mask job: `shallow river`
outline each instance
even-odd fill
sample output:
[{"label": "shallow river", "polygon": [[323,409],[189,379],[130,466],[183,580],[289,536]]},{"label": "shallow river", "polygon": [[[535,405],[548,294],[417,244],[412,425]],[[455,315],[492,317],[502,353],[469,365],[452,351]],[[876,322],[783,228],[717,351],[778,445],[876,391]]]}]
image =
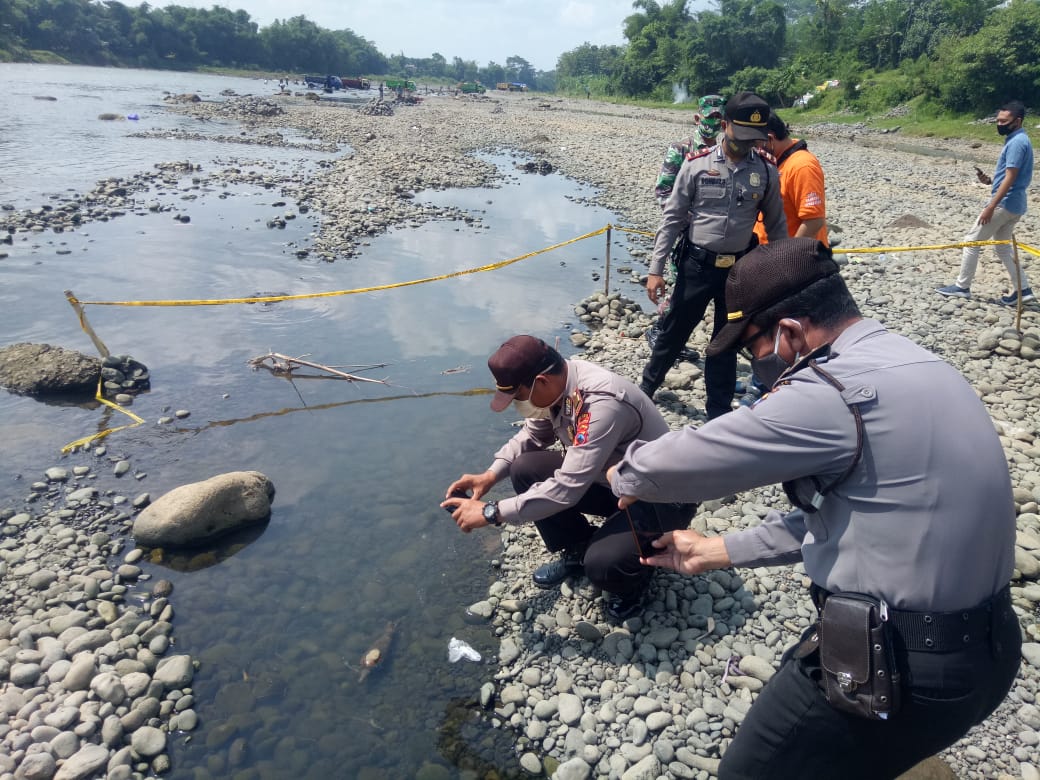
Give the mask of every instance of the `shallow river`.
[{"label": "shallow river", "polygon": [[[189,308],[87,307],[89,320],[113,353],[130,353],[152,371],[152,389],[132,405],[146,423],[105,439],[109,455],[127,455],[134,465],[123,490],[157,496],[178,485],[232,470],[255,469],[269,475],[277,491],[269,524],[238,544],[148,568],[174,582],[176,649],[202,661],[194,682],[200,729],[173,739],[173,777],[227,777],[248,768],[266,777],[412,777],[426,764],[439,764],[454,778],[464,769],[498,767],[506,776],[519,772],[510,739],[478,719],[473,700],[482,683],[494,677],[497,642],[485,627],[466,622],[465,607],[485,596],[498,546],[494,533],[461,535],[437,504],[447,484],[464,471],[484,470],[494,449],[512,433],[512,417],[489,412],[487,355],[516,331],[559,339],[566,354],[575,302],[600,288],[605,239],[598,237],[491,272],[390,291],[298,302]],[[357,258],[333,263],[297,258],[293,249],[308,246],[316,215],[301,215],[281,231],[266,228],[266,219],[296,208],[275,191],[239,186],[207,191],[183,181],[181,190],[145,195],[191,215],[187,225],[162,212],[122,217],[65,234],[19,234],[0,265],[0,329],[4,344],[33,340],[93,352],[62,293],[67,287],[83,300],[212,298],[349,289],[437,275],[504,259],[600,228],[616,217],[574,201],[592,191],[562,177],[518,174],[509,155],[488,153],[504,174],[499,187],[420,194],[418,198],[479,213],[481,224],[437,222],[380,235]],[[0,150],[0,202],[30,208],[65,190],[85,191],[100,177],[149,170],[155,162],[189,159],[205,165],[233,159],[271,166],[313,164],[328,154],[200,142],[126,138],[132,131],[170,127],[199,133],[188,118],[162,113],[161,92],[195,91],[212,100],[225,88],[258,94],[275,90],[261,81],[156,72],[0,65],[9,100]],[[47,466],[91,461],[89,453],[60,457],[62,445],[125,420],[93,405],[59,405],[0,393],[0,499],[18,501]],[[250,368],[248,361],[271,350],[337,366],[386,364],[362,375],[387,380],[385,385],[302,378],[292,382]],[[399,625],[389,662],[361,683],[357,661],[391,620]],[[456,635],[484,654],[484,663],[448,664],[447,644]],[[139,114],[138,121],[99,122],[102,111]],[[180,408],[192,413],[171,425],[157,425],[158,418]],[[628,262],[620,242],[615,240],[614,262]]]}]

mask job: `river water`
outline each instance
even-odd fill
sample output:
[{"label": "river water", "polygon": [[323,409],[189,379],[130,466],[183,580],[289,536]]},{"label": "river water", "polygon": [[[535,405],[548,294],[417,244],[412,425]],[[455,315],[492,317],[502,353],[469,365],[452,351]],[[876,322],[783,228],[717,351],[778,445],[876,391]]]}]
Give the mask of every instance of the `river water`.
[{"label": "river water", "polygon": [[[277,490],[270,522],[249,537],[191,556],[169,557],[148,572],[174,581],[176,650],[201,661],[194,685],[200,729],[172,738],[173,777],[415,777],[473,777],[471,770],[520,776],[512,741],[479,717],[473,700],[482,683],[494,678],[497,642],[486,627],[465,620],[465,607],[485,596],[500,547],[495,533],[460,534],[438,504],[447,484],[464,471],[480,471],[512,431],[512,417],[489,412],[487,355],[514,332],[534,332],[569,352],[574,303],[600,287],[605,239],[598,237],[494,271],[386,292],[287,303],[191,308],[88,308],[89,321],[114,353],[129,353],[150,367],[153,387],[131,407],[147,422],[106,438],[107,456],[124,455],[134,464],[124,492],[159,495],[176,486],[232,470],[255,469],[269,475]],[[519,175],[508,153],[487,152],[504,174],[498,187],[419,194],[419,199],[478,212],[482,225],[448,221],[392,230],[372,240],[360,257],[330,264],[294,253],[311,241],[315,215],[302,215],[283,230],[268,230],[266,220],[296,205],[263,187],[183,188],[146,195],[191,214],[188,225],[146,210],[63,234],[19,234],[0,265],[0,330],[6,343],[37,341],[93,352],[61,291],[71,289],[83,300],[213,298],[350,289],[441,274],[504,259],[600,228],[616,217],[578,202],[592,191],[559,175]],[[232,160],[269,166],[309,166],[335,155],[291,149],[247,149],[213,141],[130,138],[131,132],[165,129],[231,135],[238,127],[206,128],[162,109],[162,94],[192,91],[216,101],[224,89],[259,95],[276,91],[263,81],[181,73],[0,64],[6,99],[0,111],[0,203],[32,208],[68,191],[88,191],[99,178],[148,170],[157,162],[189,159],[206,167]],[[63,444],[126,420],[93,405],[48,404],[4,393],[0,398],[0,501],[17,502],[48,465],[108,464],[84,452],[61,458]],[[386,385],[303,378],[292,382],[250,368],[248,361],[271,350],[338,366],[386,364],[365,374]],[[388,662],[360,683],[357,661],[392,620],[398,627]],[[448,664],[447,645],[455,635],[481,651],[485,662]],[[178,408],[192,413],[170,426],[156,420]],[[100,122],[102,112],[139,115],[137,120]],[[614,260],[629,260],[618,244]]]}]

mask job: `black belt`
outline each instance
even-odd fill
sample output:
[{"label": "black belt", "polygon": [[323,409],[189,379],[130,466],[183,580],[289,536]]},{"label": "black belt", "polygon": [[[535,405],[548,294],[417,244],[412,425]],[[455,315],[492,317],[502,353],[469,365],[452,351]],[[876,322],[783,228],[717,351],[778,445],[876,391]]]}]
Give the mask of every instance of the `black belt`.
[{"label": "black belt", "polygon": [[[1002,590],[976,607],[965,610],[950,612],[916,612],[888,608],[888,623],[907,651],[926,652],[948,652],[965,648],[989,640],[994,612],[1003,608],[1011,609],[1010,586],[1005,586]],[[813,584],[811,588],[811,597],[819,610],[831,592]]]},{"label": "black belt", "polygon": [[690,244],[689,256],[701,265],[707,268],[718,268],[723,269],[732,267],[736,261],[745,255],[757,245],[757,240],[743,250],[731,253],[719,253],[695,244]]}]

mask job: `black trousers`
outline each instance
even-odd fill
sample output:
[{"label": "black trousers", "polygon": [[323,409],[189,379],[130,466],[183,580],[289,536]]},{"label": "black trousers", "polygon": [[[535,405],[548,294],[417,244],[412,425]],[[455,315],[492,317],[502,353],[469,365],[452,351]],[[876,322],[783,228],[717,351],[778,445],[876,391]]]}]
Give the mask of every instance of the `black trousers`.
[{"label": "black trousers", "polygon": [[905,683],[900,710],[887,721],[869,720],[831,708],[820,687],[819,652],[797,660],[789,650],[780,668],[759,695],[721,761],[718,776],[720,780],[879,780],[894,778],[926,758],[951,745],[995,710],[1012,686],[1020,664],[1022,633],[1008,597],[994,607],[990,638],[958,652],[941,653],[897,651],[897,661]]},{"label": "black trousers", "polygon": [[[725,286],[730,268],[703,267],[700,263],[687,257],[679,263],[671,307],[659,320],[659,333],[652,350],[651,356],[643,371],[642,384],[653,393],[659,388],[697,324],[702,320],[710,302],[714,301],[713,337],[726,323]],[[735,388],[737,356],[734,350],[719,355],[705,358],[704,371],[706,390],[706,410],[709,420],[730,411]]]},{"label": "black trousers", "polygon": [[[593,584],[610,593],[625,596],[635,595],[647,585],[653,569],[640,564],[638,550],[626,516],[618,512],[616,496],[605,486],[593,484],[575,505],[534,523],[550,553],[587,546],[583,561],[586,575]],[[518,495],[551,476],[563,464],[563,452],[527,452],[516,458],[509,469],[512,486]],[[690,504],[687,512],[673,513],[664,530],[675,530],[686,527],[696,507]],[[608,518],[598,528],[588,522],[585,513]]]}]

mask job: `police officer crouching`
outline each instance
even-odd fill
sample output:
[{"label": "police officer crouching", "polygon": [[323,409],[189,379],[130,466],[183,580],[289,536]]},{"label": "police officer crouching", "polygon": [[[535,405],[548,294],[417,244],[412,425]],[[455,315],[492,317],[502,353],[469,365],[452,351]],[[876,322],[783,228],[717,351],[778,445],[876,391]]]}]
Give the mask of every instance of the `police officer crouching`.
[{"label": "police officer crouching", "polygon": [[[722,142],[704,152],[689,155],[679,171],[662,212],[662,221],[657,231],[646,286],[649,299],[657,305],[665,288],[663,269],[681,235],[688,243],[679,247],[677,275],[670,308],[661,316],[657,335],[639,387],[652,398],[698,323],[702,320],[709,303],[714,302],[714,335],[726,324],[725,285],[730,270],[756,243],[754,227],[760,212],[770,242],[788,236],[777,168],[756,154],[755,147],[767,141],[768,104],[756,94],[742,91],[730,99],[725,105]],[[706,413],[709,420],[731,410],[736,378],[736,354],[732,351],[708,355],[705,361]]]},{"label": "police officer crouching", "polygon": [[[490,409],[501,413],[511,404],[525,419],[523,427],[495,455],[490,467],[481,474],[464,474],[449,486],[443,506],[450,509],[459,528],[466,533],[482,526],[534,522],[548,550],[562,554],[533,573],[535,585],[548,589],[584,571],[592,583],[606,591],[606,614],[614,620],[621,621],[639,612],[652,569],[640,565],[637,539],[625,513],[620,513],[606,480],[606,469],[618,461],[631,441],[656,439],[668,431],[668,426],[654,405],[633,383],[597,365],[578,359],[567,360],[542,340],[529,335],[517,335],[505,342],[487,361],[497,385]],[[687,527],[696,506],[639,504],[640,515],[653,518],[650,524],[657,533]],[[508,476],[517,495],[498,501],[480,501],[495,484]],[[609,518],[597,528],[586,519],[585,513]],[[559,441],[564,450],[548,449]]]},{"label": "police officer crouching", "polygon": [[951,744],[995,710],[1010,689],[1019,666],[1022,636],[1007,587],[1014,567],[1015,509],[1005,454],[986,409],[964,377],[937,356],[860,314],[827,247],[813,238],[791,238],[757,247],[738,263],[726,283],[727,325],[710,341],[708,355],[741,347],[750,353],[753,371],[772,390],[754,404],[702,425],[633,444],[609,476],[622,505],[632,500],[697,502],[772,483],[782,483],[795,509],[783,515],[773,510],[759,526],[708,538],[689,529],[664,535],[647,563],[691,574],[732,566],[753,567],[803,562],[820,616],[761,692],[720,761],[718,778],[891,779]]}]

